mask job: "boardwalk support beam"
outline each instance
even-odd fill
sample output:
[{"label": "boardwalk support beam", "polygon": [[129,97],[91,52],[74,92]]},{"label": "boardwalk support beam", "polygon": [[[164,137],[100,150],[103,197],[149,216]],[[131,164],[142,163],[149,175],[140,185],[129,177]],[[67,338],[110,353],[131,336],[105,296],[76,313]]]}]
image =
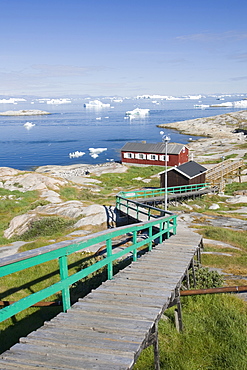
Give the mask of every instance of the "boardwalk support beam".
[{"label": "boardwalk support beam", "polygon": [[158,335],[158,321],[156,321],[153,326],[149,335],[145,343],[144,344],[143,349],[144,349],[152,345],[153,345],[154,355],[154,369],[156,370],[160,370],[160,359],[159,354]]},{"label": "boardwalk support beam", "polygon": [[182,313],[182,308],[180,298],[180,292],[179,288],[176,288],[175,291],[175,298],[177,306],[177,308],[175,310],[175,319],[176,327],[178,332],[182,332],[183,330]]}]

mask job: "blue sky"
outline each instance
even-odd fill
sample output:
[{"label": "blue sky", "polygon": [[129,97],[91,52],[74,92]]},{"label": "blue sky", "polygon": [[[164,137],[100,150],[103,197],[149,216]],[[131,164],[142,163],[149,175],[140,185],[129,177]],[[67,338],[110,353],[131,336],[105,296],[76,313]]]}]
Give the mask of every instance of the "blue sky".
[{"label": "blue sky", "polygon": [[217,0],[198,1],[190,0],[71,0],[0,0],[0,95],[10,96],[28,94],[43,96],[69,96],[73,94],[98,96],[105,95],[133,96],[147,94],[176,95],[222,93],[246,93],[247,79],[247,0]]}]

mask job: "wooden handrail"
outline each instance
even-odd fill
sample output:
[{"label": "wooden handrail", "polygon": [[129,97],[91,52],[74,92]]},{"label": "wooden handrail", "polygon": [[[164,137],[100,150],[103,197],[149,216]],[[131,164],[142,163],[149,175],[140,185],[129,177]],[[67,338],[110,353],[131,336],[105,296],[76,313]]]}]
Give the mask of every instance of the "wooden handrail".
[{"label": "wooden handrail", "polygon": [[[148,250],[152,250],[152,245],[155,239],[160,238],[160,242],[165,237],[169,237],[170,233],[176,234],[176,215],[171,215],[167,217],[162,217],[148,221],[132,225],[123,226],[115,229],[110,229],[82,237],[76,238],[71,241],[65,241],[20,253],[0,259],[0,277],[6,276],[18,271],[22,271],[26,269],[55,259],[59,259],[60,276],[60,281],[42,290],[32,294],[0,310],[0,322],[12,316],[62,290],[63,311],[67,311],[71,307],[69,288],[74,283],[86,277],[96,271],[106,266],[108,274],[108,279],[112,279],[113,273],[113,262],[129,253],[133,253],[133,261],[137,261],[137,250],[144,245],[148,245]],[[67,257],[71,254],[101,242],[106,244],[107,253],[105,258],[77,272],[72,275],[68,276],[68,264]],[[124,249],[112,254],[112,239],[119,236],[125,235],[127,233],[133,233],[133,239],[132,244]],[[148,228],[148,237],[140,241],[137,240],[137,234]]]}]

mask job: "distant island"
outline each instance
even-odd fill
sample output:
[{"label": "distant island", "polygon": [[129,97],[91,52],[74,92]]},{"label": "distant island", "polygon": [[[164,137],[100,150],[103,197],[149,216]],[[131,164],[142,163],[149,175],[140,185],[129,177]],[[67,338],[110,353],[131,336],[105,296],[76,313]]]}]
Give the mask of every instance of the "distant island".
[{"label": "distant island", "polygon": [[1,112],[0,115],[3,116],[25,116],[42,115],[48,115],[52,113],[50,113],[45,111],[37,110],[21,110],[17,111],[11,111]]}]

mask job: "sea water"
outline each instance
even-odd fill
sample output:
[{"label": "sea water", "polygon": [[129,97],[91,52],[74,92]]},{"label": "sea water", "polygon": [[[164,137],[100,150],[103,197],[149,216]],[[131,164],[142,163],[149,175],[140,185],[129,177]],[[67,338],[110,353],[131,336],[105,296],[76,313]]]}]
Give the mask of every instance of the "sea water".
[{"label": "sea water", "polygon": [[[160,124],[216,115],[234,111],[234,108],[225,108],[219,107],[215,108],[197,109],[193,105],[200,104],[210,104],[219,103],[214,96],[200,99],[200,103],[196,100],[187,99],[170,101],[166,100],[158,100],[154,102],[149,99],[124,99],[118,103],[106,98],[99,99],[105,103],[110,102],[110,107],[96,110],[85,108],[84,103],[89,101],[82,98],[70,98],[71,103],[59,104],[48,104],[32,97],[26,97],[26,101],[22,101],[15,104],[0,104],[0,113],[8,110],[37,109],[50,112],[50,115],[30,116],[0,116],[0,167],[10,167],[22,170],[31,170],[38,166],[51,165],[66,165],[82,163],[89,164],[96,164],[120,160],[121,149],[126,142],[144,141],[152,143],[161,141],[160,129],[156,126]],[[181,134],[174,130],[164,129],[165,133],[170,136],[172,142],[187,144],[189,140],[198,138],[194,136],[189,136]],[[126,111],[132,110],[137,107],[150,109],[148,116],[130,119],[125,116]],[[72,157],[68,155],[77,151],[85,154],[79,157]],[[100,148],[105,150],[98,150],[98,156],[93,157],[91,148],[96,149]]]}]

